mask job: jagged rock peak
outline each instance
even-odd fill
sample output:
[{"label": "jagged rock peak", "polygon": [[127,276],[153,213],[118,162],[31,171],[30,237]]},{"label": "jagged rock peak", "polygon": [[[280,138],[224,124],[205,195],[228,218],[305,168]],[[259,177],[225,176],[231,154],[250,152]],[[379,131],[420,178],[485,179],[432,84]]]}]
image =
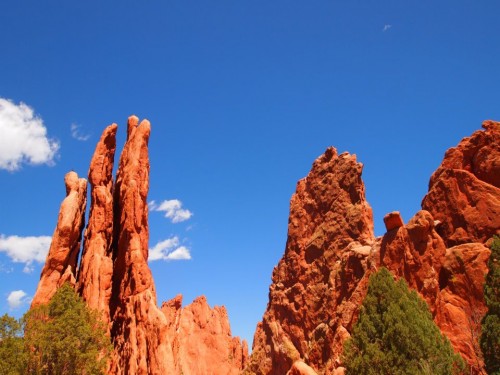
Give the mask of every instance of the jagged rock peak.
[{"label": "jagged rock peak", "polygon": [[290,370],[294,362],[300,359],[309,364],[314,363],[314,369],[320,372],[333,371],[341,353],[335,349],[340,348],[353,318],[354,306],[341,307],[353,294],[357,296],[356,287],[365,274],[367,250],[374,241],[372,211],[365,198],[364,185],[361,178],[362,164],[357,162],[356,156],[346,153],[338,154],[335,148],[331,147],[314,161],[312,168],[307,176],[298,182],[295,194],[291,198],[287,241],[284,256],[274,270],[269,295],[269,302],[262,321],[258,326],[254,338],[253,351],[245,373],[252,374],[285,374]]}]

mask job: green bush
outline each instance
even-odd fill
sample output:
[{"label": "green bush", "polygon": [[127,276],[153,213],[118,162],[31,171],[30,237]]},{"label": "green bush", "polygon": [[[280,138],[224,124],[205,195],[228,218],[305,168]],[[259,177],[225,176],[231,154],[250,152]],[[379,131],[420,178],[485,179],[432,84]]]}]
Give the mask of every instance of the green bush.
[{"label": "green bush", "polygon": [[464,368],[464,363],[461,357],[454,352],[448,339],[443,336],[433,320],[427,305],[414,291],[410,291],[405,281],[401,279],[396,282],[390,272],[383,267],[380,271],[370,277],[368,291],[361,308],[359,318],[353,329],[351,338],[345,343],[343,359],[347,374],[361,375],[366,374],[399,374],[403,375],[416,374],[451,374],[460,373]]},{"label": "green bush", "polygon": [[482,332],[480,340],[481,349],[483,353],[486,371],[490,374],[500,375],[500,238],[495,235],[491,248],[491,254],[488,263],[489,271],[485,281],[484,292],[486,304],[488,308],[488,312],[483,319],[482,324]]}]

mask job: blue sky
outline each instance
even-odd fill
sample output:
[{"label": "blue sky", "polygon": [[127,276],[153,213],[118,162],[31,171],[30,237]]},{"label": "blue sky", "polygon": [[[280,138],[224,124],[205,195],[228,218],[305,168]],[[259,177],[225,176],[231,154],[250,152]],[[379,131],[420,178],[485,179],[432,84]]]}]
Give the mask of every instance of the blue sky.
[{"label": "blue sky", "polygon": [[5,2],[0,13],[1,56],[0,73],[0,312],[20,316],[25,312],[37,286],[44,253],[56,223],[59,206],[65,194],[63,177],[71,168],[84,177],[101,131],[112,122],[119,123],[119,151],[124,143],[126,118],[133,113],[152,122],[150,145],[151,174],[149,199],[165,210],[150,212],[150,248],[163,241],[164,249],[192,259],[150,261],[160,302],[182,293],[186,304],[202,293],[211,305],[226,305],[234,333],[251,341],[255,327],[265,310],[272,270],[282,255],[285,247],[289,201],[298,180],[307,174],[313,161],[329,146],[356,154],[365,167],[363,176],[368,199],[374,211],[376,235],[384,234],[383,215],[398,209],[406,222],[419,208],[432,172],[437,168],[446,150],[479,128],[483,119],[500,119],[500,33],[498,29],[499,1],[285,1],[93,1]]}]

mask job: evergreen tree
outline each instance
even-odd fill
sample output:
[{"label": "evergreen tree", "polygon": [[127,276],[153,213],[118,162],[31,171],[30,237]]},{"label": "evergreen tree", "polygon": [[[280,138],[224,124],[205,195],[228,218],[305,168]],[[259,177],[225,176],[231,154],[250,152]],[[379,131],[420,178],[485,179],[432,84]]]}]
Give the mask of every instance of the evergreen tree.
[{"label": "evergreen tree", "polygon": [[500,375],[500,238],[495,235],[491,248],[491,254],[488,263],[489,270],[484,287],[484,294],[488,311],[483,320],[482,325],[482,332],[480,341],[481,349],[483,353],[486,371],[490,374]]},{"label": "evergreen tree", "polygon": [[88,375],[103,374],[111,347],[110,341],[105,332],[105,328],[96,312],[89,310],[82,299],[78,296],[69,284],[64,284],[56,293],[48,304],[31,309],[25,316],[25,346],[28,353],[27,374],[46,374],[55,375],[84,374]]},{"label": "evergreen tree", "polygon": [[14,318],[6,314],[4,314],[0,319],[0,375],[15,375],[24,373],[25,357],[23,349],[22,326],[20,322]]},{"label": "evergreen tree", "polygon": [[448,339],[443,336],[433,320],[427,305],[414,291],[410,291],[405,281],[401,279],[396,283],[390,272],[383,267],[380,271],[370,277],[368,291],[361,308],[359,318],[353,329],[351,338],[345,343],[343,359],[347,373],[359,375],[368,374],[406,375],[413,374],[456,374],[463,370],[464,364],[460,356],[454,352]]}]

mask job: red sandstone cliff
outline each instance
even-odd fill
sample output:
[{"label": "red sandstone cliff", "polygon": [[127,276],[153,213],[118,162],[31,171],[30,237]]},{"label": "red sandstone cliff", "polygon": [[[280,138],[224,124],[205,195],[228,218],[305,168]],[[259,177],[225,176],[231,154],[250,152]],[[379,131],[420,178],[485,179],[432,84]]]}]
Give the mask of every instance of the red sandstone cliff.
[{"label": "red sandstone cliff", "polygon": [[181,298],[177,297],[163,305],[161,309],[157,305],[154,282],[147,262],[149,237],[147,197],[149,186],[149,168],[148,145],[151,124],[145,119],[139,124],[138,117],[133,116],[128,119],[127,139],[120,160],[115,184],[112,179],[117,127],[114,123],[106,128],[97,145],[89,170],[89,179],[91,186],[91,204],[80,266],[77,266],[81,235],[84,224],[87,182],[72,172],[66,175],[67,196],[62,204],[52,243],[32,305],[46,303],[64,281],[70,281],[90,307],[101,312],[103,320],[108,323],[110,335],[115,348],[108,370],[109,374],[206,374],[237,375],[245,365],[248,351],[246,342],[231,336],[228,317],[224,307],[210,308],[204,297],[200,297],[187,307],[181,309]]},{"label": "red sandstone cliff", "polygon": [[297,190],[291,200],[287,242],[284,256],[274,270],[267,309],[255,333],[253,349],[245,374],[332,374],[343,373],[340,357],[343,345],[357,316],[357,311],[366,292],[368,276],[383,265],[399,277],[404,277],[412,288],[416,289],[428,303],[438,326],[468,363],[472,373],[484,374],[478,343],[481,318],[485,312],[483,289],[489,251],[485,244],[500,229],[500,123],[485,121],[483,131],[478,131],[447,152],[442,164],[433,175],[421,210],[405,226],[398,213],[392,213],[383,218],[388,232],[381,238],[373,239],[371,211],[365,199],[360,166],[351,155],[339,155],[331,148],[315,161],[309,175],[298,183]]}]

